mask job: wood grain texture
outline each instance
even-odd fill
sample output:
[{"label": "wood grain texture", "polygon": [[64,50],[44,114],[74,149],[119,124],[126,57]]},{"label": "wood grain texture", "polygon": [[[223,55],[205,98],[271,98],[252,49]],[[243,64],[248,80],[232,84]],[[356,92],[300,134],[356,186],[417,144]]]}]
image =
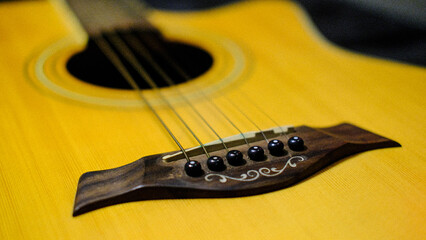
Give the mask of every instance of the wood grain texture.
[{"label": "wood grain texture", "polygon": [[[203,154],[190,158],[201,163],[204,172],[202,176],[191,177],[184,173],[185,158],[171,162],[164,161],[163,156],[175,153],[165,153],[144,157],[132,163],[118,168],[86,173],[80,177],[77,189],[73,215],[77,215],[106,206],[133,201],[161,199],[203,198],[239,197],[260,194],[284,188],[301,181],[329,165],[345,157],[364,151],[380,148],[401,146],[398,143],[356,127],[350,124],[342,124],[328,128],[315,129],[304,126],[295,128],[295,132],[289,136],[281,136],[277,138],[283,142],[289,137],[296,136],[301,137],[305,142],[304,150],[294,151],[286,147],[281,155],[275,157],[266,151],[264,161],[251,161],[246,154],[250,146],[243,144],[231,149],[238,150],[244,154],[244,165],[235,166],[225,163],[226,169],[219,172],[210,170],[207,166],[206,158]],[[222,149],[210,152],[211,156],[219,156],[226,160],[226,150]],[[251,146],[259,146],[267,150],[267,142],[263,139],[259,141],[253,142]]]},{"label": "wood grain texture", "polygon": [[[0,239],[283,239],[422,239],[426,234],[426,189],[425,138],[426,100],[424,96],[426,88],[426,73],[425,69],[354,54],[335,47],[318,36],[297,6],[283,1],[258,1],[236,4],[208,11],[187,13],[153,12],[149,20],[167,35],[197,45],[191,34],[201,31],[228,39],[244,51],[244,70],[230,84],[209,92],[214,101],[232,117],[244,132],[256,129],[228,104],[223,95],[238,102],[242,108],[250,112],[258,111],[250,102],[256,102],[280,124],[326,126],[346,121],[399,142],[403,147],[366,152],[347,159],[290,188],[261,195],[241,198],[165,200],[126,203],[95,211],[73,218],[72,213],[77,181],[83,172],[119,167],[143,156],[178,150],[146,107],[110,107],[94,105],[68,99],[41,87],[34,71],[34,62],[45,49],[63,38],[71,38],[74,44],[68,52],[68,56],[83,46],[82,40],[87,38],[73,22],[68,12],[49,1],[0,3],[0,99],[1,116],[0,121]],[[233,68],[238,62],[219,51],[220,44],[204,44],[204,48],[212,52],[215,62],[211,72],[193,82],[183,85],[182,89],[201,88],[221,66]],[[193,95],[195,104],[224,136],[237,134],[214,110],[209,104]],[[64,77],[56,80],[81,91],[133,100],[133,93],[97,88],[79,83],[71,77]],[[198,120],[188,107],[176,103],[178,109],[205,143],[215,139],[214,135],[198,124]],[[197,146],[167,109],[157,104],[162,115],[186,147]],[[262,114],[254,114],[250,117],[264,129],[275,125]],[[43,67],[44,72],[66,72],[59,57],[57,63]],[[186,34],[174,36],[173,29],[186,29]]]}]

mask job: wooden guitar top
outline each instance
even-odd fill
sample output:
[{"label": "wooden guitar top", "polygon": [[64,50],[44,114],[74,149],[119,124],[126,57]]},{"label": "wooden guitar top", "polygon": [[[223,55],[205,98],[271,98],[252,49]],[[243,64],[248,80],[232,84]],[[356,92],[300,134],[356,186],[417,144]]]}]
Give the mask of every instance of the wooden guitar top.
[{"label": "wooden guitar top", "polygon": [[[178,87],[211,122],[223,137],[239,134],[211,105],[196,93],[202,90],[245,132],[256,131],[255,127],[227,102],[230,98],[264,130],[276,126],[259,108],[280,124],[307,125],[298,129],[329,135],[318,127],[347,122],[400,143],[402,147],[384,149],[359,153],[324,168],[319,159],[309,172],[315,174],[298,183],[284,189],[273,182],[317,160],[308,152],[316,144],[305,137],[307,151],[293,156],[308,156],[307,160],[294,162],[295,168],[289,166],[276,179],[260,175],[258,180],[272,183],[268,193],[244,197],[171,199],[163,192],[158,200],[128,202],[103,208],[73,217],[74,206],[83,208],[89,198],[77,184],[82,174],[126,165],[141,157],[176,152],[178,148],[158,121],[133,91],[110,89],[85,83],[70,75],[66,68],[67,61],[86,46],[88,36],[62,1],[7,1],[0,4],[0,239],[310,239],[423,239],[426,234],[426,163],[425,159],[426,69],[361,55],[338,48],[321,37],[298,6],[288,1],[248,1],[197,12],[169,12],[152,10],[147,18],[169,39],[198,46],[211,54],[214,60],[210,70],[199,77]],[[186,149],[199,145],[150,89],[143,93],[149,98]],[[162,90],[204,143],[215,141],[216,137],[202,125],[189,107],[184,105],[170,87]],[[291,155],[286,155],[281,159],[256,162],[250,160],[240,168],[229,166],[220,174],[241,179],[241,174],[264,167],[282,169]],[[202,184],[217,187],[239,185],[239,181],[215,175],[205,179],[211,172],[202,164],[205,174],[195,178],[182,175],[179,184]],[[174,175],[183,174],[184,160],[160,163],[171,168]],[[325,165],[337,160],[335,155],[329,155]],[[79,184],[87,184],[90,175],[85,175]],[[157,184],[166,184],[167,177]],[[247,186],[254,187],[255,181],[251,181]]]}]

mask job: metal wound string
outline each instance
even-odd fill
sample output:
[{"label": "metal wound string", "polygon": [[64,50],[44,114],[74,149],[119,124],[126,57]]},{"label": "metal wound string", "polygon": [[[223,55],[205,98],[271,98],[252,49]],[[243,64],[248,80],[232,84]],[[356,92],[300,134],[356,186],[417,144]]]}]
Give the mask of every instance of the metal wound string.
[{"label": "metal wound string", "polygon": [[[165,80],[170,87],[176,85],[166,72],[158,65],[149,52],[137,38],[129,34],[125,34],[123,38],[127,40],[131,47],[135,49],[137,53],[146,59],[151,65],[161,76]],[[202,115],[189,100],[178,88],[173,88],[191,108],[209,128],[219,139],[222,144],[224,149],[228,151],[228,148],[220,135],[214,129]]]},{"label": "metal wound string", "polygon": [[196,135],[186,122],[171,104],[167,99],[161,92],[158,87],[150,76],[147,72],[139,62],[132,52],[127,46],[120,38],[117,34],[107,34],[106,36],[119,51],[126,59],[144,80],[148,83],[167,105],[173,112],[201,146],[208,159],[210,155],[201,141]]},{"label": "metal wound string", "polygon": [[[150,62],[155,63],[155,62],[150,55],[147,49],[143,45],[141,41],[134,36],[126,35],[126,39],[129,41],[130,45],[136,49],[136,50],[141,52],[146,57],[150,59]],[[218,111],[234,128],[238,130],[248,146],[250,146],[245,136],[242,132],[224,112],[214,103],[206,96],[202,90],[199,90],[200,94],[206,99],[207,99],[209,103],[215,107]],[[180,66],[167,55],[162,53],[160,53],[167,62],[186,80],[191,79]],[[264,115],[270,120],[271,120],[273,124],[277,126],[281,131],[280,135],[284,135],[287,140],[289,139],[286,133],[283,128],[264,111],[260,107],[255,104],[248,98],[244,95],[240,94],[243,96]],[[268,139],[264,133],[264,131],[260,129],[256,123],[227,97],[225,97],[227,100],[229,102],[257,128],[262,135],[266,142],[269,143]],[[169,81],[166,80],[170,86],[177,85],[168,77]],[[162,70],[158,67],[160,72]]]},{"label": "metal wound string", "polygon": [[125,67],[122,62],[106,40],[102,36],[98,36],[93,38],[94,41],[107,58],[110,60],[120,73],[132,87],[137,93],[142,100],[149,108],[166,130],[180,149],[184,155],[187,161],[191,161],[190,160],[185,150],[175,136],[168,127],[150,103],[145,97],[142,93],[140,88],[128,71]]},{"label": "metal wound string", "polygon": [[[228,123],[229,123],[239,132],[243,139],[246,144],[250,147],[250,145],[247,139],[244,134],[236,125],[209,97],[208,98],[205,94],[201,89],[200,91],[198,91],[202,96],[204,98],[226,119]],[[181,67],[166,54],[165,54],[161,52],[160,53],[165,61],[166,60],[185,80],[189,80],[190,78]],[[128,35],[127,34],[125,38],[129,41],[130,45],[138,51],[140,51],[146,53],[150,55],[149,53],[144,46],[143,46],[141,41],[135,37]],[[172,86],[177,84],[172,80],[169,78],[167,78],[171,81],[167,83]],[[152,56],[148,58],[152,59]],[[150,62],[154,62],[156,61],[152,61]]]}]

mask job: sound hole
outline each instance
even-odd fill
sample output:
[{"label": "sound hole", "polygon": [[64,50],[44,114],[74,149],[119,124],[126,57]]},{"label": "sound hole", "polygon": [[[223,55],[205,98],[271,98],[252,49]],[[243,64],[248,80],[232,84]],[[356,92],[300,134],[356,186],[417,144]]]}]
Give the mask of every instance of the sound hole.
[{"label": "sound hole", "polygon": [[[152,31],[139,32],[133,31],[134,32],[117,33],[125,42],[126,35],[130,34],[138,39],[143,46],[147,49],[154,60],[161,68],[173,81],[176,84],[182,83],[197,77],[204,73],[212,66],[213,60],[210,54],[200,48],[177,42],[168,41],[161,36],[158,32]],[[93,40],[89,39],[88,45],[85,50],[71,57],[67,63],[67,69],[72,75],[81,80],[99,86],[117,89],[132,89],[132,88],[108,59],[101,51]],[[140,63],[159,87],[165,87],[169,85],[153,67],[151,63],[128,44]],[[125,59],[118,49],[114,49],[119,56],[129,72],[142,89],[149,89],[150,87],[142,77],[137,72]],[[176,68],[177,65],[189,78],[184,77]]]}]

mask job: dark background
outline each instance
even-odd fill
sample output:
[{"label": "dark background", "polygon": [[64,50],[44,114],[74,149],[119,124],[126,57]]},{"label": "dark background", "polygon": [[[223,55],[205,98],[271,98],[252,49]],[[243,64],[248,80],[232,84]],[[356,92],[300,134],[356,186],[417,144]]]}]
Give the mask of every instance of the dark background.
[{"label": "dark background", "polygon": [[[355,51],[388,59],[424,66],[426,66],[426,0],[412,0],[408,1],[404,0],[295,0],[294,2],[299,3],[306,11],[320,31],[327,39],[345,48]],[[145,2],[154,7],[172,10],[194,10],[213,7],[240,1],[238,0],[145,0]]]},{"label": "dark background", "polygon": [[[347,49],[379,57],[422,66],[426,66],[426,0],[293,0],[304,8],[322,34],[331,41]],[[154,7],[163,9],[176,10],[195,10],[214,7],[243,0],[134,0],[145,2]]]}]

